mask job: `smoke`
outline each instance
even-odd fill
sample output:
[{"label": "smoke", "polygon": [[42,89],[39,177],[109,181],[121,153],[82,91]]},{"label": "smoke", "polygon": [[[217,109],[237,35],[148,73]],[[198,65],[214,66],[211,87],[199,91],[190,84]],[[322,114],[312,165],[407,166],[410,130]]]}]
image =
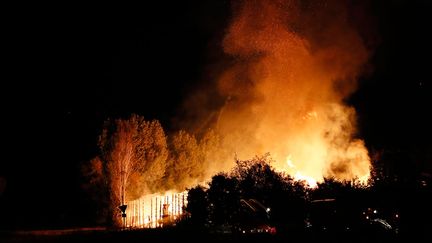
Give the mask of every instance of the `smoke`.
[{"label": "smoke", "polygon": [[100,141],[101,154],[84,167],[83,173],[89,178],[87,187],[106,194],[110,193],[113,213],[120,204],[162,191],[180,191],[206,181],[214,174],[232,169],[236,160],[245,160],[264,154],[270,153],[275,170],[287,172],[296,178],[308,181],[312,185],[326,176],[341,180],[359,179],[366,182],[370,174],[370,159],[363,141],[357,137],[355,109],[346,104],[346,99],[356,90],[356,80],[363,71],[370,54],[360,34],[355,28],[358,24],[351,16],[358,16],[360,7],[346,1],[334,0],[247,0],[234,2],[232,19],[222,42],[223,51],[229,59],[218,77],[217,82],[193,94],[185,102],[186,117],[180,127],[194,132],[190,133],[183,130],[167,135],[158,121],[147,121],[135,114],[126,120],[118,120],[103,129]]},{"label": "smoke", "polygon": [[[367,150],[362,140],[356,138],[356,114],[354,108],[347,105],[344,101],[356,90],[356,80],[361,73],[369,57],[369,52],[355,26],[355,21],[351,18],[353,9],[358,10],[357,6],[350,5],[347,1],[284,1],[252,0],[233,3],[233,16],[222,43],[224,53],[232,59],[217,80],[216,90],[201,92],[186,102],[189,111],[199,117],[198,122],[192,120],[196,130],[211,127],[221,136],[223,150],[218,153],[225,163],[219,165],[219,169],[232,167],[234,154],[241,159],[246,159],[269,151],[275,160],[274,168],[294,174],[299,172],[320,182],[324,176],[331,176],[339,179],[368,178],[370,169],[370,161]],[[204,96],[215,93],[224,99],[223,105],[217,109],[208,109],[215,96]]]},{"label": "smoke", "polygon": [[229,60],[219,75],[215,84],[192,95],[185,103],[188,117],[187,122],[194,132],[190,133],[182,130],[167,136],[158,121],[149,122],[136,115],[127,120],[117,120],[111,130],[106,128],[101,136],[101,162],[90,163],[87,173],[95,178],[95,182],[110,181],[109,189],[114,197],[114,205],[120,205],[119,199],[126,194],[126,200],[134,200],[146,194],[172,190],[179,191],[205,181],[218,172],[227,171],[233,168],[236,160],[245,160],[270,152],[275,170],[287,172],[298,179],[304,179],[312,183],[331,177],[341,180],[359,179],[363,181],[368,179],[370,172],[370,159],[363,141],[357,137],[355,109],[344,102],[356,89],[356,81],[368,60],[369,53],[352,17],[352,10],[357,8],[345,1],[306,1],[250,0],[234,2],[232,19],[222,42],[222,48]]}]

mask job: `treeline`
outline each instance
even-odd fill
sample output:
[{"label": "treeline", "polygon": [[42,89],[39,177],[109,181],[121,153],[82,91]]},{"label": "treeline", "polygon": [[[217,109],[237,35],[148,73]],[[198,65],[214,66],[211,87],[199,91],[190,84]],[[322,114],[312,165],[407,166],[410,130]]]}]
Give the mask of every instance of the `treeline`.
[{"label": "treeline", "polygon": [[423,232],[428,226],[428,221],[431,216],[431,181],[417,180],[409,183],[392,178],[382,178],[376,173],[372,173],[372,176],[367,184],[363,184],[356,180],[348,181],[341,181],[328,177],[318,184],[316,188],[309,188],[304,181],[295,180],[289,175],[274,170],[271,165],[271,158],[267,155],[243,161],[237,159],[235,168],[229,173],[223,173],[213,176],[208,184],[195,187],[190,189],[188,195],[188,204],[187,209],[190,214],[189,224],[198,227],[217,227],[226,225],[235,226],[249,223],[250,218],[244,216],[244,208],[241,204],[241,200],[253,199],[259,201],[268,208],[268,217],[263,222],[273,225],[285,232],[301,232],[305,229],[314,202],[334,199],[335,206],[344,220],[357,222],[368,209],[376,209],[382,213],[381,217],[398,217],[398,226],[401,232]]},{"label": "treeline", "polygon": [[274,223],[280,223],[289,221],[303,221],[305,212],[304,208],[309,195],[309,190],[302,181],[296,181],[291,177],[283,173],[277,172],[271,167],[271,158],[267,155],[259,157],[256,157],[250,160],[236,160],[236,165],[230,173],[221,173],[213,176],[211,180],[206,187],[202,186],[198,186],[189,190],[188,197],[188,204],[187,209],[191,215],[190,220],[193,225],[202,226],[214,226],[227,224],[232,225],[238,224],[245,220],[241,203],[241,199],[255,199],[267,208],[267,212],[271,216],[270,220]]},{"label": "treeline", "polygon": [[126,119],[107,120],[104,125],[98,141],[99,152],[96,157],[83,165],[82,170],[83,175],[86,179],[83,183],[84,188],[94,200],[96,204],[98,223],[104,223],[118,225],[121,219],[121,213],[118,207],[147,194],[172,190],[182,191],[210,177],[211,168],[216,168],[213,161],[220,161],[217,157],[222,152],[219,136],[210,129],[199,138],[183,130],[176,132],[169,136],[165,132],[158,120],[149,121],[138,115],[133,115]]}]

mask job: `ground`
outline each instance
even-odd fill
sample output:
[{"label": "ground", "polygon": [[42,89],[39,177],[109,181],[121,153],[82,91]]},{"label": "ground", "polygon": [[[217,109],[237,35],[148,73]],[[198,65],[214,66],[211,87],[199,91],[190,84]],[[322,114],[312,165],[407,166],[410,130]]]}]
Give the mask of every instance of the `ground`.
[{"label": "ground", "polygon": [[391,235],[367,232],[330,234],[326,233],[321,234],[288,232],[279,232],[275,235],[265,234],[216,234],[194,229],[183,229],[173,228],[169,229],[119,230],[100,228],[83,228],[79,229],[51,230],[26,231],[4,232],[0,232],[0,240],[2,243],[41,242],[78,242],[82,243],[89,242],[188,242],[205,241],[206,243],[221,242],[299,242],[297,241],[306,242],[328,241],[337,242],[413,242],[411,241],[421,242],[427,239],[426,231],[418,232],[412,234],[402,235]]}]

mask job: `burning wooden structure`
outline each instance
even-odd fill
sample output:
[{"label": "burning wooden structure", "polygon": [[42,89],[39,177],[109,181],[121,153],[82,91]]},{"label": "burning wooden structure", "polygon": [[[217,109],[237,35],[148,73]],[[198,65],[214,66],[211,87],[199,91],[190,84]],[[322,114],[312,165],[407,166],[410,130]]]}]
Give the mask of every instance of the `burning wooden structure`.
[{"label": "burning wooden structure", "polygon": [[179,220],[185,215],[185,208],[187,204],[187,192],[173,193],[168,192],[164,194],[155,194],[147,195],[129,202],[126,212],[126,227],[133,228],[153,228],[162,227],[175,224]]}]

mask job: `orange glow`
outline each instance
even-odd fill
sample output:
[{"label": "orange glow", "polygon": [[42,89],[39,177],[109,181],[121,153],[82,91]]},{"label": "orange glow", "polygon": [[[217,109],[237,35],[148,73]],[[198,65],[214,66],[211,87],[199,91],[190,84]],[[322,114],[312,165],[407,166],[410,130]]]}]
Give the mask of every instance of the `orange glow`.
[{"label": "orange glow", "polygon": [[294,176],[295,179],[301,181],[305,181],[308,187],[311,188],[317,188],[317,182],[314,178],[307,176],[302,175],[300,172],[296,172],[296,174]]},{"label": "orange glow", "polygon": [[[370,57],[362,39],[349,20],[347,1],[299,1],[257,0],[253,1],[235,1],[232,18],[222,43],[223,50],[230,60],[211,87],[206,87],[190,97],[185,103],[186,118],[183,124],[175,124],[186,129],[167,137],[159,123],[145,121],[141,118],[134,117],[127,123],[122,121],[116,125],[125,125],[105,145],[115,145],[105,158],[110,166],[114,205],[119,205],[130,199],[128,204],[126,225],[132,227],[160,227],[183,214],[185,193],[151,193],[169,191],[181,191],[207,181],[218,172],[229,172],[235,165],[235,159],[246,160],[269,152],[274,162],[270,165],[279,172],[286,172],[313,189],[328,176],[339,180],[357,180],[366,183],[370,175],[370,159],[364,141],[358,138],[355,109],[345,102],[356,89],[356,80]],[[166,214],[161,213],[165,203]],[[177,200],[180,194],[182,198],[181,203]]]},{"label": "orange glow", "polygon": [[[307,186],[310,188],[316,188],[317,186],[317,180],[312,177],[303,175],[300,171],[296,171],[293,177],[294,177],[295,180],[301,181],[305,181]],[[295,170],[296,167],[291,159],[291,155],[290,154],[287,158],[287,164],[289,168]]]},{"label": "orange glow", "polygon": [[154,194],[142,196],[141,198],[128,202],[128,207],[126,211],[126,227],[151,228],[162,227],[173,224],[182,217],[184,216],[185,212],[184,210],[187,204],[187,192],[176,193],[172,192],[166,192],[162,194]]},{"label": "orange glow", "polygon": [[[357,138],[355,109],[346,104],[345,100],[356,89],[356,79],[368,59],[369,54],[356,30],[349,24],[347,7],[341,1],[330,1],[324,6],[311,4],[307,9],[297,5],[297,1],[262,1],[244,1],[234,7],[234,16],[223,41],[224,52],[234,59],[221,75],[218,81],[218,91],[226,100],[222,108],[217,112],[218,116],[213,128],[221,135],[223,151],[219,151],[220,156],[225,155],[223,165],[218,162],[217,168],[231,169],[234,154],[240,159],[247,159],[269,152],[275,161],[272,165],[279,171],[285,171],[298,178],[306,179],[311,185],[323,181],[323,177],[333,177],[340,180],[358,179],[366,183],[370,173],[370,159],[363,141]],[[285,158],[292,156],[294,168]]]}]

